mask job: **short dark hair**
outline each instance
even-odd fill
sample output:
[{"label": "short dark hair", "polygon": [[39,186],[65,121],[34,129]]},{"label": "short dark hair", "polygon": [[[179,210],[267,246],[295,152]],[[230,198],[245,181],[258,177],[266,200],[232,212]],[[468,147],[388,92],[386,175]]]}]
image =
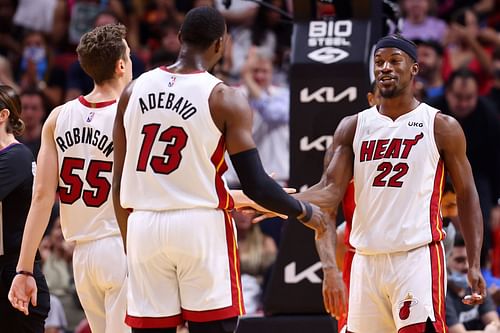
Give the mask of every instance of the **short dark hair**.
[{"label": "short dark hair", "polygon": [[13,88],[7,85],[0,85],[0,110],[4,109],[8,109],[10,113],[9,114],[8,120],[6,128],[7,133],[12,133],[16,136],[20,136],[24,131],[25,125],[21,118],[20,119],[22,109],[21,108],[21,104],[19,96]]},{"label": "short dark hair", "polygon": [[225,20],[219,11],[211,7],[199,7],[193,9],[188,12],[180,29],[180,36],[182,41],[192,46],[205,50],[215,41],[224,35],[225,29]]},{"label": "short dark hair", "polygon": [[473,72],[468,69],[463,67],[456,70],[452,72],[448,79],[445,83],[445,87],[446,89],[450,89],[453,84],[456,80],[460,78],[465,79],[472,79],[477,83],[475,84],[479,84],[477,77]]},{"label": "short dark hair", "polygon": [[418,46],[426,46],[432,48],[439,56],[443,56],[444,52],[444,48],[443,47],[438,41],[430,39],[428,40],[417,39],[412,41]]},{"label": "short dark hair", "polygon": [[465,242],[463,236],[457,230],[454,241],[454,246],[457,247],[463,247],[465,246]]},{"label": "short dark hair", "polygon": [[455,190],[453,185],[451,181],[451,180],[446,179],[443,191],[443,194],[450,192],[455,194]]},{"label": "short dark hair", "polygon": [[110,24],[98,27],[84,34],[81,38],[77,48],[78,58],[80,62],[82,69],[98,84],[113,78],[116,62],[120,59],[126,60],[125,55],[126,47],[123,41],[126,36],[126,27],[120,24]]}]

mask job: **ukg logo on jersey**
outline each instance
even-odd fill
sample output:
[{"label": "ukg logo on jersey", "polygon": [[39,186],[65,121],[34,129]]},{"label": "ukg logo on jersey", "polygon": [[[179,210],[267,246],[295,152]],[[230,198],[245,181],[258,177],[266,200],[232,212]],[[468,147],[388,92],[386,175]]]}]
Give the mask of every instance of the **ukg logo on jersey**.
[{"label": "ukg logo on jersey", "polygon": [[348,39],[352,34],[352,21],[346,20],[340,20],[336,21],[313,21],[309,22],[308,41],[308,46],[316,49],[308,53],[308,59],[326,64],[334,63],[342,60],[348,57],[349,53],[341,48],[350,47],[351,43]]}]

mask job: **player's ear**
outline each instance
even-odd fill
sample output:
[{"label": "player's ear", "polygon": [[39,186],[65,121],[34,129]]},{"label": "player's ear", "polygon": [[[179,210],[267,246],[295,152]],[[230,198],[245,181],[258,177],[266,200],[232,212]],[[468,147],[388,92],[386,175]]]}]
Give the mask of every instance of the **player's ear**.
[{"label": "player's ear", "polygon": [[416,76],[418,74],[419,70],[419,66],[418,62],[414,62],[411,67],[411,72],[413,76]]},{"label": "player's ear", "polygon": [[116,63],[115,66],[115,73],[123,73],[125,70],[125,62],[124,60],[120,58]]},{"label": "player's ear", "polygon": [[223,39],[223,37],[221,37],[217,39],[214,43],[214,47],[215,53],[219,53],[222,47]]}]

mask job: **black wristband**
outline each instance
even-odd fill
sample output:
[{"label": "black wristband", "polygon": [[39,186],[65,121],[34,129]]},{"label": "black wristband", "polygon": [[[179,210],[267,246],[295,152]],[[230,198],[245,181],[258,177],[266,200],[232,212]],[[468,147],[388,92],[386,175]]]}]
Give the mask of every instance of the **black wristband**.
[{"label": "black wristband", "polygon": [[20,270],[21,271],[16,271],[16,275],[25,275],[29,276],[34,277],[34,274],[33,273],[28,271]]},{"label": "black wristband", "polygon": [[298,218],[300,222],[306,223],[312,218],[312,214],[313,212],[311,204],[307,202],[303,201],[301,201],[302,204],[305,209],[305,214],[303,214]]}]

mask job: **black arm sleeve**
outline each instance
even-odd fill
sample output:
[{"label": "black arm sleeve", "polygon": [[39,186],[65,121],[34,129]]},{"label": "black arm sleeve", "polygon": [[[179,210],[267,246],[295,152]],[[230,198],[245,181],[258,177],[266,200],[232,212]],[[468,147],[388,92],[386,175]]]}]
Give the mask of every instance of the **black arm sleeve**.
[{"label": "black arm sleeve", "polygon": [[296,217],[302,214],[302,207],[299,201],[290,196],[264,171],[257,149],[248,150],[230,156],[232,163],[240,181],[243,193],[263,207],[278,213],[284,214],[290,217]]}]

